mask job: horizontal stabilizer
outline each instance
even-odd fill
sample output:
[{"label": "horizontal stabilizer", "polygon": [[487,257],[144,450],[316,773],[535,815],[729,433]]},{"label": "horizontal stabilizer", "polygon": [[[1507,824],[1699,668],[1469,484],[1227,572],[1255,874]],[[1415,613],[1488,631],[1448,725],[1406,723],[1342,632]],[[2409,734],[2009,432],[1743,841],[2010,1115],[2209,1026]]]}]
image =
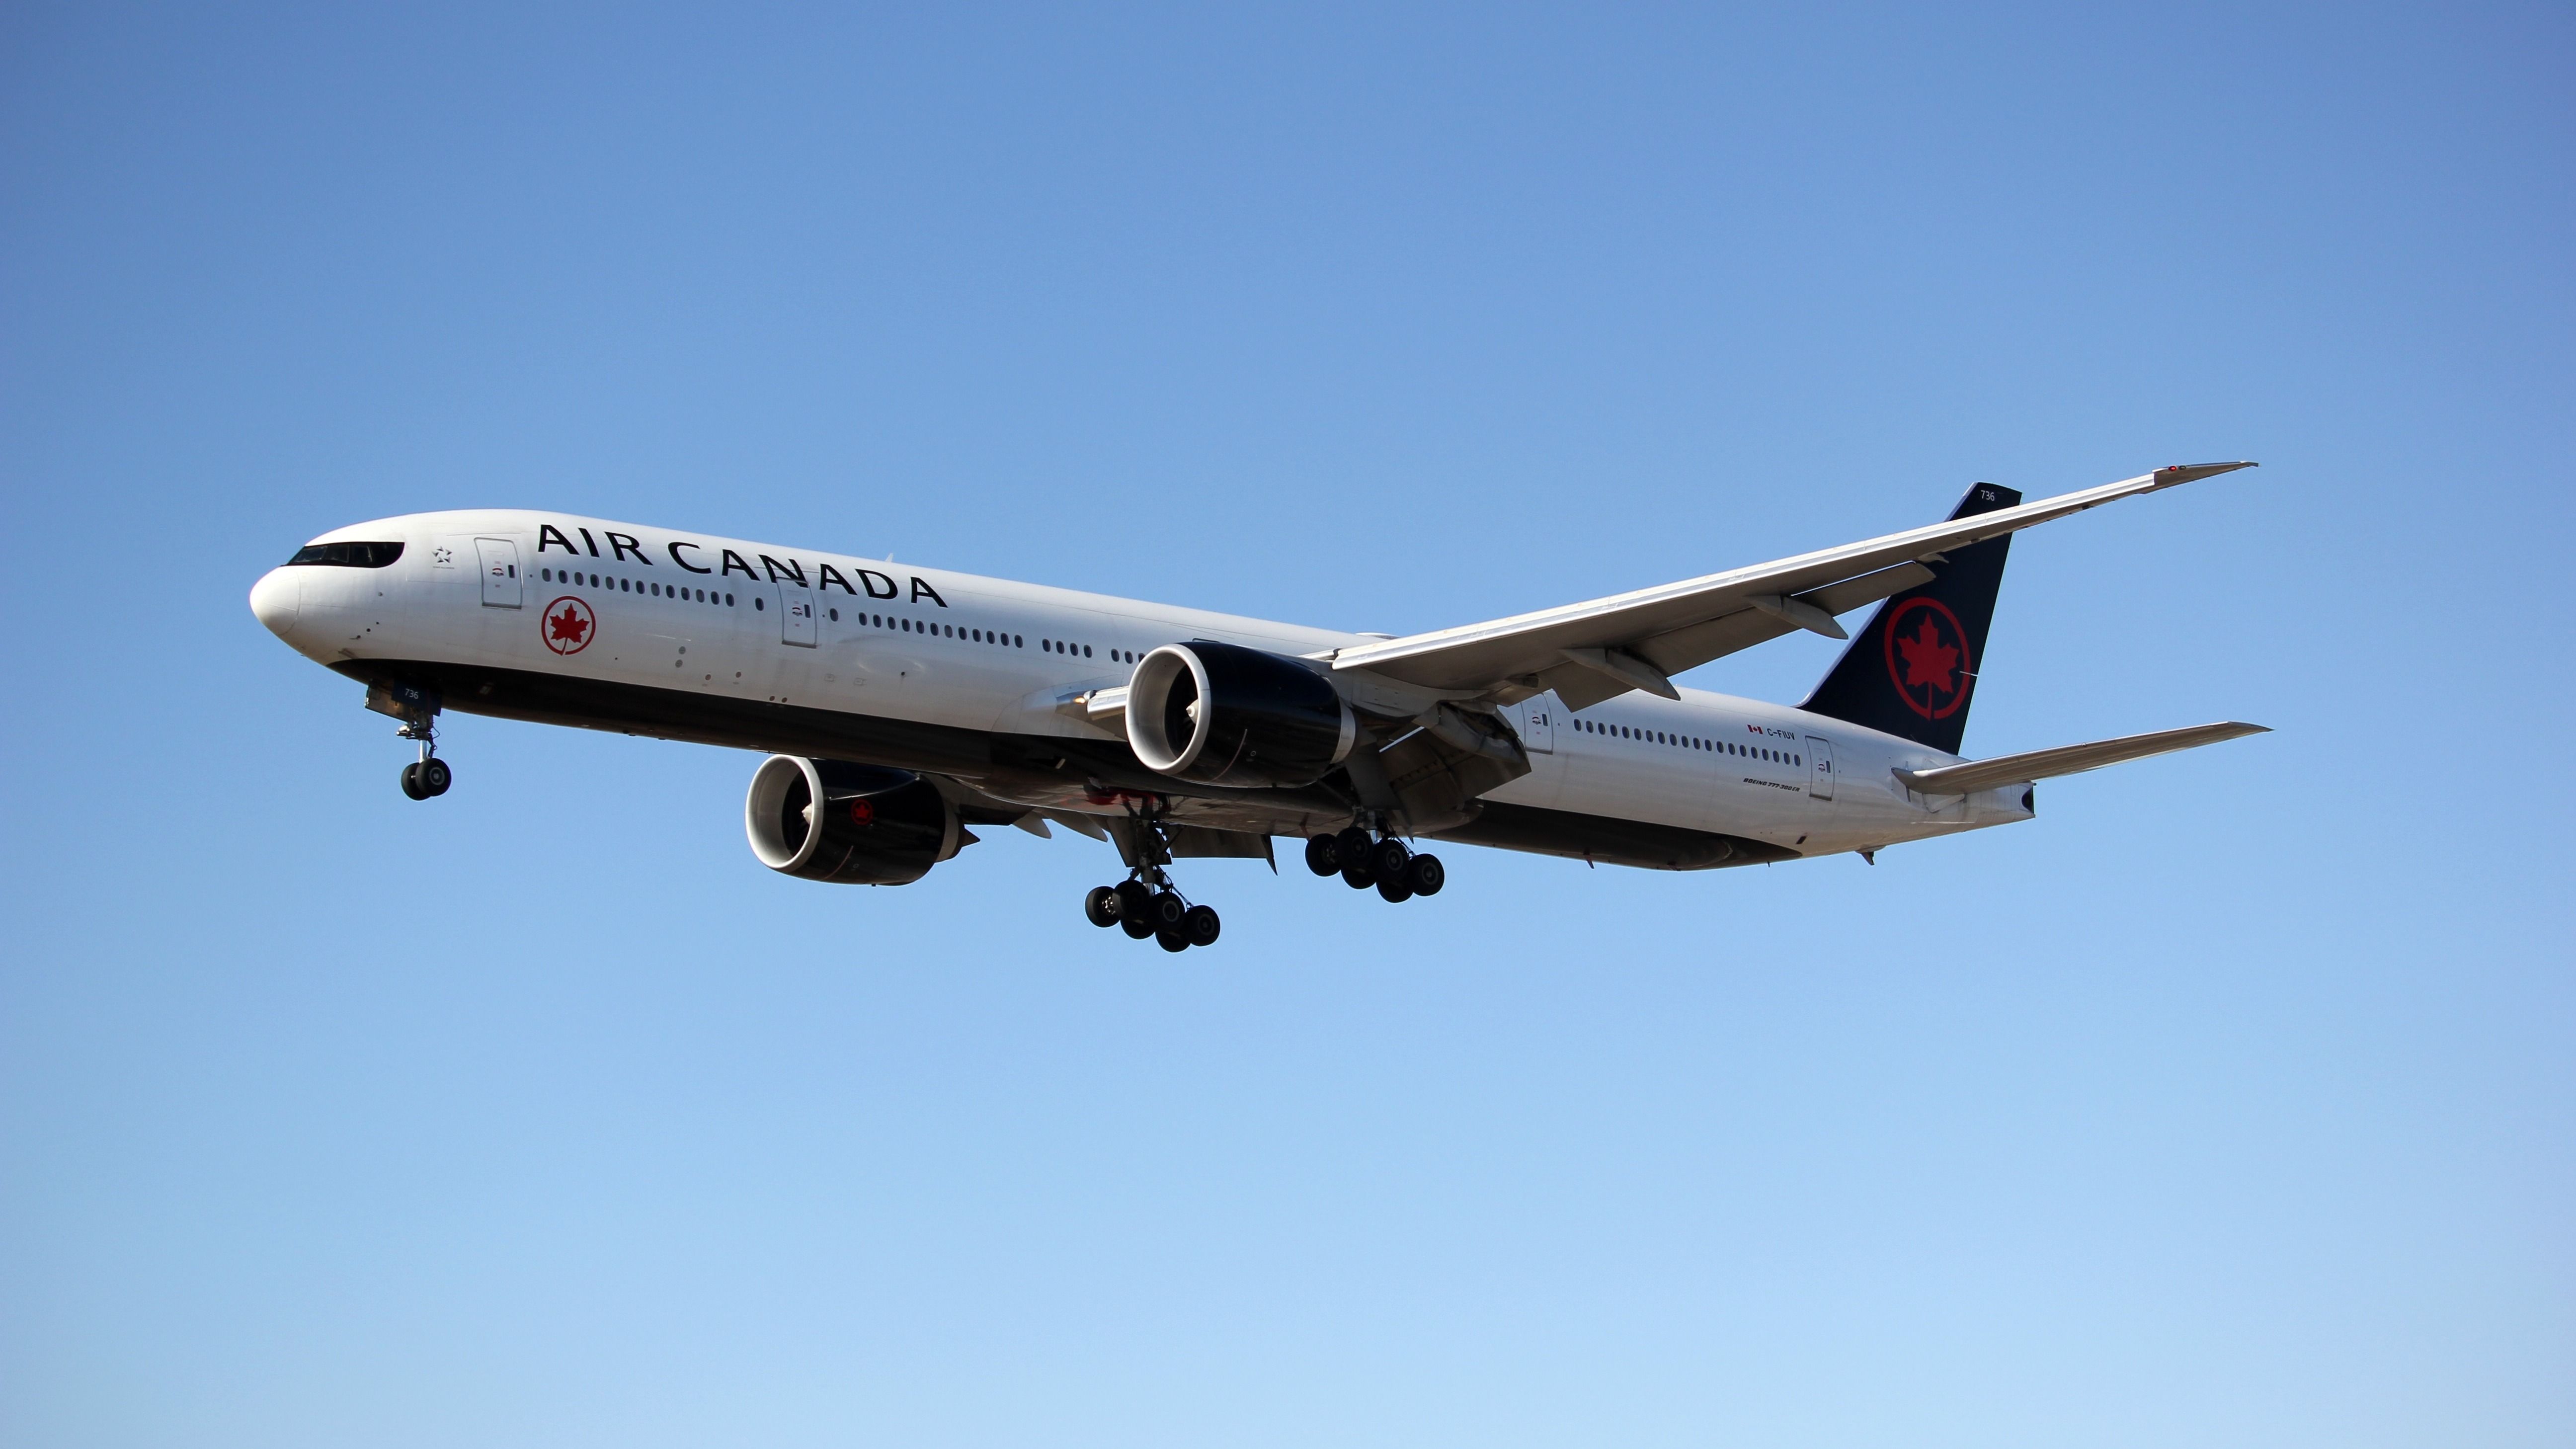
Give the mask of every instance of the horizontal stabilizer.
[{"label": "horizontal stabilizer", "polygon": [[1893,775],[1910,790],[1929,795],[1962,795],[2002,786],[2075,773],[2157,754],[2191,748],[2268,731],[2268,727],[2227,721],[1968,762],[1925,770],[1894,769]]}]

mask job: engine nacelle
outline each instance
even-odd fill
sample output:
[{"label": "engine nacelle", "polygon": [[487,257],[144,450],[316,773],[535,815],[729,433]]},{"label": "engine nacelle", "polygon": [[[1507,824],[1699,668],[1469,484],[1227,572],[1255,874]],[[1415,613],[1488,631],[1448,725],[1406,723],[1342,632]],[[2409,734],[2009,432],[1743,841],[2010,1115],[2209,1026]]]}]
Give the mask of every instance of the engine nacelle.
[{"label": "engine nacelle", "polygon": [[1331,683],[1301,661],[1253,649],[1206,640],[1160,647],[1147,654],[1132,674],[1126,706],[1127,736],[1139,759],[1150,769],[1196,783],[1250,788],[1306,786],[1321,777],[1348,756],[1358,736],[1356,716]]},{"label": "engine nacelle", "polygon": [[931,782],[907,772],[781,755],[770,757],[757,769],[746,798],[746,828],[752,850],[764,866],[801,878],[826,882],[898,885],[915,881],[960,849],[962,826],[955,809]]}]

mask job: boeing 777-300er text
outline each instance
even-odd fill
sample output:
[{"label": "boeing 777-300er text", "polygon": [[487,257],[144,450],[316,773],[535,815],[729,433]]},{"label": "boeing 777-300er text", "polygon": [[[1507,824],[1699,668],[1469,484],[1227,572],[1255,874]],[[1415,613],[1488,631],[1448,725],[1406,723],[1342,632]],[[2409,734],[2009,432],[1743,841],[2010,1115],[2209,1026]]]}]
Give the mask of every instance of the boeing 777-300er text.
[{"label": "boeing 777-300er text", "polygon": [[[1980,482],[1942,523],[1654,588],[1404,638],[1321,629],[556,513],[504,510],[421,513],[334,530],[302,548],[251,590],[255,616],[296,650],[352,678],[419,749],[400,782],[415,800],[445,794],[453,778],[432,737],[441,709],[764,751],[745,803],[750,848],[764,866],[813,881],[894,885],[916,880],[997,824],[1049,835],[1049,822],[1117,846],[1128,878],[1088,893],[1087,918],[1177,951],[1218,938],[1217,913],[1180,895],[1168,869],[1177,857],[1271,857],[1274,836],[1302,837],[1308,867],[1395,902],[1440,891],[1445,871],[1419,840],[1492,846],[1613,864],[1687,871],[1847,852],[2032,818],[2036,780],[2261,731],[2225,722],[1974,761],[1958,753],[2012,533],[2101,504],[2254,465],[2219,463],[2169,469],[2036,502]],[[1812,694],[1795,708],[1678,687],[1671,675],[1799,629],[1851,642]],[[1875,603],[1855,639],[1836,617]]]}]

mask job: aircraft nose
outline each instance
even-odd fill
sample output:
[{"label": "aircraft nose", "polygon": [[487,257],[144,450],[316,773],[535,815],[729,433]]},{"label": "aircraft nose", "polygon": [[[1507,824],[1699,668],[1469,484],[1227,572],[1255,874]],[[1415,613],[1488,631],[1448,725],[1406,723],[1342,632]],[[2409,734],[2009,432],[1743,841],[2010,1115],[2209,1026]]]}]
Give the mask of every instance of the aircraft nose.
[{"label": "aircraft nose", "polygon": [[296,571],[282,567],[269,571],[254,586],[249,595],[250,608],[261,623],[282,639],[288,639],[296,624],[300,610],[300,584]]}]

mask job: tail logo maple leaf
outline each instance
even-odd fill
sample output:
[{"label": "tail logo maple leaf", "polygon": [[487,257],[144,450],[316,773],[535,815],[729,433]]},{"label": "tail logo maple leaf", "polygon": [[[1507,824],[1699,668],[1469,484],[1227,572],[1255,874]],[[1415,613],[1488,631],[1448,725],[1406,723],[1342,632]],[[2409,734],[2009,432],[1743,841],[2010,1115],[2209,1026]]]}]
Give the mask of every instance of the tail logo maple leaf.
[{"label": "tail logo maple leaf", "polygon": [[587,604],[572,596],[562,596],[550,603],[541,616],[542,638],[549,649],[561,656],[581,652],[595,636],[595,617]]},{"label": "tail logo maple leaf", "polygon": [[1970,692],[1973,669],[1963,628],[1951,610],[1932,598],[1920,597],[1905,601],[1891,612],[1883,631],[1888,674],[1909,709],[1928,719],[1944,719],[1961,708]]}]

